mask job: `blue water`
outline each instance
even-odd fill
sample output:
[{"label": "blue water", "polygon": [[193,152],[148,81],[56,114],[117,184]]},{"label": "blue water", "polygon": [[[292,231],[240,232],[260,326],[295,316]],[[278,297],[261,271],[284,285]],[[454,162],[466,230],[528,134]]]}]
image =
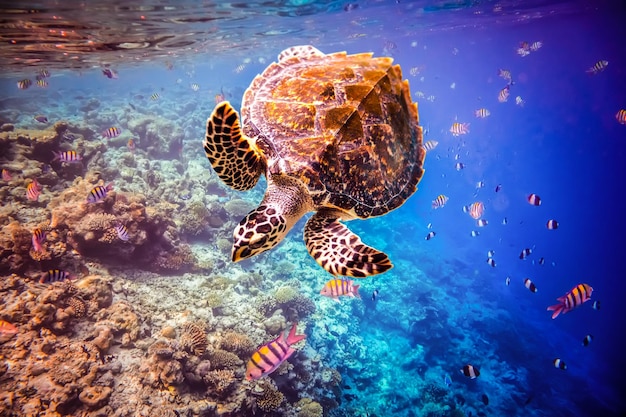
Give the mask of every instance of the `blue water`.
[{"label": "blue water", "polygon": [[[325,352],[324,361],[342,374],[341,392],[320,394],[319,400],[333,397],[325,411],[328,416],[463,416],[617,416],[626,414],[625,271],[621,257],[626,245],[626,200],[623,195],[626,160],[626,125],[617,122],[615,114],[626,107],[626,26],[622,25],[626,11],[623,2],[500,2],[371,2],[346,12],[338,2],[299,17],[265,17],[262,21],[277,34],[270,36],[240,27],[231,49],[222,41],[212,54],[210,37],[195,53],[187,50],[170,58],[174,69],[166,69],[165,58],[146,62],[111,58],[120,79],[107,80],[98,67],[68,70],[54,69],[47,89],[17,90],[14,83],[46,65],[15,67],[0,80],[2,120],[22,128],[37,127],[31,116],[45,112],[49,119],[85,122],[77,106],[80,96],[97,98],[101,104],[99,119],[89,127],[98,132],[112,125],[114,111],[131,103],[172,120],[183,132],[183,161],[203,160],[204,124],[214,105],[214,94],[223,93],[238,110],[247,85],[286,46],[310,43],[325,53],[341,50],[390,54],[401,67],[419,107],[420,122],[427,131],[423,140],[437,140],[438,146],[427,154],[424,176],[415,195],[399,209],[383,217],[348,224],[367,243],[387,252],[395,266],[390,272],[360,281],[362,298],[333,305],[311,293],[327,324],[337,320],[336,334],[323,332],[313,323],[307,324],[308,343]],[[552,321],[546,308],[580,282],[593,286],[592,300]],[[241,264],[245,271],[268,267],[289,254],[285,243],[271,253]],[[304,264],[316,267],[301,245],[302,222],[286,238]],[[488,225],[480,229],[462,207],[482,200]],[[497,75],[500,68],[512,71],[509,101],[500,104],[496,97],[507,82]],[[523,57],[515,52],[521,42],[542,41],[542,48]],[[454,122],[470,122],[469,133],[456,138],[448,131]],[[468,362],[480,369],[480,376],[472,381],[458,372]],[[593,76],[585,71],[601,59],[610,62],[605,70]],[[441,193],[450,198],[445,207],[433,211],[430,203]],[[536,208],[525,200],[531,192],[541,196],[542,204]],[[533,294],[524,287],[524,278],[530,278],[539,290]],[[473,111],[485,107],[491,115],[478,120]],[[567,362],[567,371],[554,368],[555,357]],[[549,218],[560,222],[557,231],[545,228]],[[526,261],[518,258],[523,248],[534,248]],[[486,263],[489,250],[494,250],[495,268]],[[592,333],[593,343],[584,348],[582,339]],[[161,98],[153,103],[146,98],[156,91]],[[437,236],[426,241],[430,223]],[[466,168],[455,170],[455,154]],[[514,104],[516,95],[523,98],[524,106]],[[192,92],[190,83],[199,83],[200,91]],[[302,353],[293,356],[290,363],[304,359]],[[372,302],[370,293],[378,288],[378,298]],[[591,308],[595,300],[601,301],[601,310]],[[264,183],[252,194],[260,198]],[[445,375],[451,375],[451,386],[444,384]],[[416,76],[409,74],[413,67],[421,69]]]}]

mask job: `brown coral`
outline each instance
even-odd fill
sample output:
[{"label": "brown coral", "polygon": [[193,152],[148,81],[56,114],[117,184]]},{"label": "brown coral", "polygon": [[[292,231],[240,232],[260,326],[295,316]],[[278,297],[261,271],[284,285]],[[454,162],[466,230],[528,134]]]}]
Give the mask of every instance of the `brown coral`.
[{"label": "brown coral", "polygon": [[77,297],[73,296],[67,302],[68,306],[72,309],[74,317],[78,318],[83,317],[85,316],[87,309],[85,302],[81,299]]},{"label": "brown coral", "polygon": [[255,349],[255,345],[248,336],[234,331],[226,331],[222,336],[220,340],[220,346],[222,349],[236,353],[239,357],[246,356],[250,355]]},{"label": "brown coral", "polygon": [[242,360],[238,356],[233,353],[219,349],[217,349],[208,356],[214,368],[219,369],[229,369],[236,368],[242,365]]},{"label": "brown coral", "polygon": [[184,324],[181,336],[181,344],[185,350],[189,351],[197,356],[202,356],[206,350],[208,345],[208,341],[204,329],[197,324],[188,322]]},{"label": "brown coral", "polygon": [[83,389],[79,395],[79,400],[88,407],[95,409],[100,407],[107,402],[112,392],[111,388],[103,386],[88,386]]},{"label": "brown coral", "polygon": [[160,358],[166,359],[172,357],[175,351],[172,345],[168,341],[164,340],[158,340],[149,347],[148,352],[152,355],[154,355]]},{"label": "brown coral", "polygon": [[323,417],[323,407],[318,403],[309,398],[303,398],[297,402],[295,406],[298,411],[296,415],[298,417]]},{"label": "brown coral", "polygon": [[235,375],[233,370],[222,369],[220,370],[213,370],[209,371],[203,376],[203,380],[211,387],[213,388],[218,395],[222,396],[227,393],[236,381],[235,379]]},{"label": "brown coral", "polygon": [[284,400],[284,396],[274,385],[268,384],[265,387],[263,392],[260,396],[256,398],[256,403],[259,408],[260,409],[266,412],[271,412],[277,410],[280,406]]}]

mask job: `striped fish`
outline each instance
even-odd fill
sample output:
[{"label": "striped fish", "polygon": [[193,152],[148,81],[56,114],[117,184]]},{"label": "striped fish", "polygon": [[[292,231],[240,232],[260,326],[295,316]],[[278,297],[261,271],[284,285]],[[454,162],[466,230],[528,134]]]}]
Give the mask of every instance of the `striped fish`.
[{"label": "striped fish", "polygon": [[530,291],[534,293],[538,292],[537,291],[537,288],[533,282],[528,278],[525,278],[524,282],[524,286]]},{"label": "striped fish", "polygon": [[89,193],[87,199],[87,203],[96,203],[102,201],[107,196],[109,191],[113,190],[113,185],[114,184],[110,183],[105,186],[100,185],[93,188]]},{"label": "striped fish", "polygon": [[430,140],[423,143],[422,148],[427,152],[435,149],[437,146],[439,142],[434,140]]},{"label": "striped fish", "polygon": [[565,314],[586,302],[589,301],[593,291],[593,288],[587,284],[583,283],[576,286],[562,297],[557,298],[558,304],[550,306],[546,310],[555,312],[551,315],[553,320],[561,313]]},{"label": "striped fish", "polygon": [[477,201],[468,206],[463,206],[463,211],[469,214],[473,219],[477,220],[481,218],[484,213],[484,205],[481,201]]},{"label": "striped fish", "polygon": [[615,116],[618,123],[622,124],[626,124],[626,110],[624,109],[622,109],[618,111]]},{"label": "striped fish", "polygon": [[102,135],[107,138],[114,138],[120,135],[121,134],[121,130],[118,128],[114,126],[112,127],[111,127],[102,132]]},{"label": "striped fish", "polygon": [[32,182],[28,184],[26,192],[27,199],[31,201],[38,201],[38,198],[41,193],[42,186],[41,188],[41,186],[36,179],[32,179],[34,180]]},{"label": "striped fish", "polygon": [[449,199],[448,197],[442,194],[442,195],[437,196],[435,200],[433,200],[431,205],[433,209],[441,208],[445,206],[445,205]]},{"label": "striped fish", "polygon": [[587,70],[585,71],[589,74],[596,75],[605,70],[609,63],[607,60],[600,60]]},{"label": "striped fish", "polygon": [[47,69],[42,69],[37,72],[36,78],[39,79],[45,78],[49,78],[51,74],[50,73]]},{"label": "striped fish", "polygon": [[70,274],[65,271],[57,269],[52,269],[54,270],[49,270],[41,276],[39,282],[43,284],[47,284],[51,283],[60,282],[70,278]]},{"label": "striped fish", "polygon": [[68,162],[66,163],[81,161],[82,157],[78,155],[76,151],[72,150],[66,150],[68,151],[63,151],[59,152],[53,151],[54,156],[53,161],[57,160],[63,162]]},{"label": "striped fish", "polygon": [[17,82],[17,86],[18,88],[23,90],[28,88],[32,85],[32,81],[29,79],[24,79]]},{"label": "striped fish", "polygon": [[191,85],[191,89],[194,91],[198,91],[200,88],[199,84],[195,83],[192,83]]},{"label": "striped fish", "polygon": [[41,79],[36,80],[36,85],[41,88],[47,88],[48,86],[48,82],[44,79],[43,78]]},{"label": "striped fish", "polygon": [[306,339],[306,335],[296,335],[297,323],[294,323],[287,337],[283,333],[275,339],[261,346],[253,354],[247,364],[246,373],[246,379],[250,381],[258,379],[271,373],[275,370],[296,351],[290,346],[300,341]]},{"label": "striped fish", "polygon": [[458,136],[463,135],[469,133],[469,123],[461,123],[455,122],[455,124],[454,122],[449,130],[452,134],[454,136]]},{"label": "striped fish", "polygon": [[489,116],[491,114],[489,110],[485,108],[481,108],[474,111],[475,117],[480,118],[485,118]]},{"label": "striped fish", "polygon": [[32,240],[33,250],[36,252],[40,252],[43,250],[42,245],[46,237],[46,233],[40,229],[38,228],[37,228],[33,230],[32,236]]},{"label": "striped fish", "polygon": [[498,100],[501,104],[502,103],[507,101],[510,94],[510,87],[511,86],[507,85],[499,92],[498,96]]},{"label": "striped fish", "polygon": [[128,241],[129,239],[128,231],[125,225],[121,224],[118,224],[115,228],[118,238],[123,241]]},{"label": "striped fish", "polygon": [[340,301],[338,297],[343,296],[356,297],[360,298],[358,291],[359,285],[354,285],[354,282],[351,280],[336,278],[330,280],[325,284],[320,293],[322,295],[333,299],[338,302]]},{"label": "striped fish", "polygon": [[161,96],[157,93],[153,93],[150,97],[151,100],[154,101],[158,100],[160,97]]}]

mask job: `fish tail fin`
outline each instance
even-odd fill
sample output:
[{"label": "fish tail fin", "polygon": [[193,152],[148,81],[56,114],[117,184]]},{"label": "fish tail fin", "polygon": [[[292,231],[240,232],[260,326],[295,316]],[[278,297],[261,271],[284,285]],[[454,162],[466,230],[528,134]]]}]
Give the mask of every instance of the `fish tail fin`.
[{"label": "fish tail fin", "polygon": [[563,310],[565,306],[563,306],[565,305],[561,303],[559,304],[553,305],[548,307],[547,310],[550,311],[554,311],[554,313],[552,315],[552,319],[555,319]]},{"label": "fish tail fin", "polygon": [[302,334],[303,335],[298,335],[296,334],[297,328],[298,322],[294,323],[287,337],[286,341],[289,346],[298,342],[306,338],[306,335]]},{"label": "fish tail fin", "polygon": [[113,190],[114,184],[113,182],[109,182],[105,187],[107,191],[109,191]]},{"label": "fish tail fin", "polygon": [[59,151],[60,152],[54,151],[52,151],[54,156],[52,160],[52,161],[56,161],[61,159],[61,152]]},{"label": "fish tail fin", "polygon": [[361,297],[359,293],[358,290],[360,286],[361,285],[353,285],[353,295],[358,298],[362,298]]}]

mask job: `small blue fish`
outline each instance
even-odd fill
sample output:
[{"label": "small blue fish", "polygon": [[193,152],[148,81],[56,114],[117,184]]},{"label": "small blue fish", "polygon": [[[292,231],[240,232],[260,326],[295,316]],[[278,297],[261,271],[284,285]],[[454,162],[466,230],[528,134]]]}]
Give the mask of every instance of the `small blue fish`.
[{"label": "small blue fish", "polygon": [[449,375],[447,373],[444,378],[444,383],[447,387],[451,386],[452,382],[452,381]]}]

